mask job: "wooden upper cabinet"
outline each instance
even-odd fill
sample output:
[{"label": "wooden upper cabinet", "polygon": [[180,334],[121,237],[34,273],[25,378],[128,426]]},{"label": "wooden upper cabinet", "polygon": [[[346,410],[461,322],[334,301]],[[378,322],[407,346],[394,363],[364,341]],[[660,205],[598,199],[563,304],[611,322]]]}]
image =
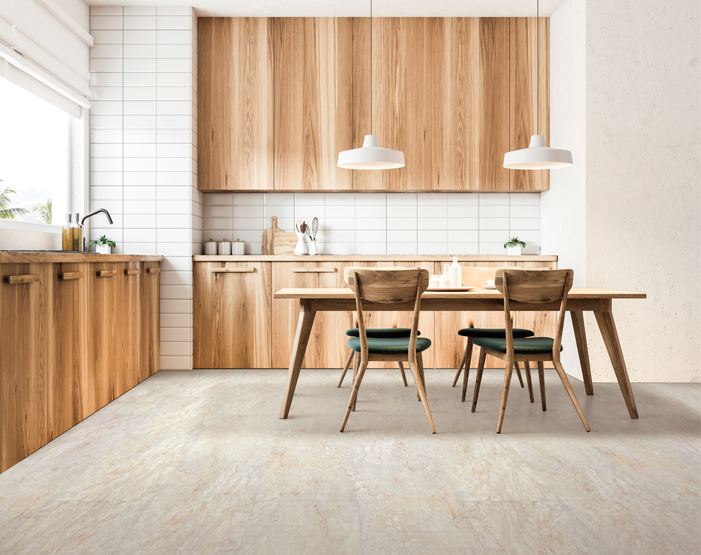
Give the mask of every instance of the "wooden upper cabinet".
[{"label": "wooden upper cabinet", "polygon": [[267,18],[198,18],[198,188],[203,191],[242,190],[273,190],[273,65],[271,21]]},{"label": "wooden upper cabinet", "polygon": [[337,167],[337,158],[340,151],[352,148],[353,126],[352,106],[353,71],[352,22],[351,18],[273,18],[275,72],[275,128],[274,149],[276,190],[352,190],[353,172]]},{"label": "wooden upper cabinet", "polygon": [[[539,104],[540,134],[545,136],[547,143],[550,147],[549,125],[549,18],[540,18],[540,41],[537,47],[537,18],[510,18],[510,135],[509,150],[528,148],[531,136],[537,133],[537,118],[536,99]],[[549,170],[536,171],[530,170],[510,170],[510,190],[522,190],[543,191],[549,189]],[[539,64],[540,86],[538,90],[537,68]],[[536,63],[539,54],[541,63]]]},{"label": "wooden upper cabinet", "polygon": [[[436,21],[431,18],[375,18],[372,23],[372,115],[365,107],[360,114],[360,128],[364,135],[372,133],[378,136],[381,147],[399,150],[404,153],[406,166],[400,169],[376,172],[355,172],[353,185],[356,190],[416,191],[434,190],[432,164],[431,111],[432,87],[431,80],[431,34]],[[358,32],[358,40],[362,40],[366,48],[357,47],[356,51],[364,51],[354,60],[356,80],[368,79],[370,72],[370,59],[368,54],[370,38],[368,29]],[[366,100],[357,94],[354,99],[355,106],[359,107],[370,101],[368,89]],[[357,19],[358,25],[369,27],[369,19]],[[357,136],[354,148],[361,147],[363,136]]]}]

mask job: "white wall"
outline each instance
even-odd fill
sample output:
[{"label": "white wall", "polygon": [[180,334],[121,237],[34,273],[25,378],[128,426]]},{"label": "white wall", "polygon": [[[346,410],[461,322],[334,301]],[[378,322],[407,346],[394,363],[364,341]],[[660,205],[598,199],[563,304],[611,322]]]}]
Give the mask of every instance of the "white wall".
[{"label": "white wall", "polygon": [[540,254],[540,195],[536,193],[427,193],[423,194],[409,193],[204,193],[204,237],[220,241],[224,238],[245,240],[247,254],[261,254],[262,231],[271,226],[270,216],[278,216],[278,227],[285,231],[294,231],[294,220],[319,218],[317,246],[321,254],[364,254],[373,255],[396,254],[408,255],[415,254],[505,254],[503,245],[514,235],[527,242],[526,254]]},{"label": "white wall", "polygon": [[[570,41],[584,47],[586,63],[585,78],[586,116],[584,122],[586,141],[584,157],[575,151],[575,164],[584,164],[578,178],[573,178],[573,194],[580,196],[579,179],[584,176],[586,201],[584,241],[586,285],[646,292],[649,298],[644,301],[614,301],[614,313],[632,381],[699,381],[701,377],[701,281],[699,277],[701,254],[697,239],[701,231],[701,126],[699,106],[701,95],[701,42],[699,2],[692,0],[662,3],[652,1],[566,0],[551,19],[551,32],[557,40],[551,43],[552,60],[566,60]],[[614,381],[614,376],[595,322],[590,316],[586,332],[596,339],[589,345],[594,381]],[[559,72],[551,68],[552,92],[560,91],[553,100],[556,105],[568,93],[571,99],[581,97],[581,84],[572,72]],[[563,191],[544,195],[542,221],[557,221],[557,212],[572,210],[569,198]],[[552,124],[564,130],[557,143],[553,132],[553,145],[567,148],[581,140],[580,115],[566,128],[556,119],[567,115],[551,113]],[[570,234],[570,223],[561,220],[559,225],[543,226],[544,249]],[[570,16],[585,12],[585,36]],[[569,187],[563,171],[562,183],[553,182],[553,189]],[[578,67],[581,63],[579,57],[573,58]]]},{"label": "white wall", "polygon": [[90,232],[91,239],[106,234],[118,242],[116,252],[132,254],[161,254],[165,256],[161,276],[161,369],[190,369],[192,364],[192,254],[198,254],[201,237],[201,195],[196,188],[197,111],[196,106],[196,19],[191,8],[119,7],[92,7],[90,19],[95,45],[91,50],[91,84],[94,95],[90,121],[90,209],[107,208],[113,216],[115,225],[110,227],[102,216],[97,216]]}]

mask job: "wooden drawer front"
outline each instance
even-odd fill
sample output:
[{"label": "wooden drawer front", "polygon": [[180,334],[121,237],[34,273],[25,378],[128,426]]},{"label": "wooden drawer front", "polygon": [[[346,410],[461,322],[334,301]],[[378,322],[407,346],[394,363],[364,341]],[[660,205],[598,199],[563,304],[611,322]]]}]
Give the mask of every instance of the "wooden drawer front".
[{"label": "wooden drawer front", "polygon": [[[316,315],[302,368],[332,368],[341,367],[347,352],[344,339],[346,330],[351,326],[352,318],[349,312],[320,312]],[[275,262],[273,266],[273,292],[288,287],[342,287],[344,263],[286,262]],[[273,368],[288,368],[292,346],[299,315],[299,302],[294,300],[273,300],[273,341],[272,362]]]},{"label": "wooden drawer front", "polygon": [[[448,312],[435,312],[435,327],[436,339],[435,344],[436,368],[457,368],[465,348],[466,338],[459,336],[457,332],[461,329],[469,326],[470,316],[472,316],[474,327],[491,328],[504,328],[504,312]],[[515,314],[514,326],[533,330],[537,336],[545,336],[554,337],[556,320],[556,314],[549,312],[521,312]],[[464,267],[491,267],[495,268],[516,267],[531,269],[556,268],[557,264],[553,262],[477,262],[473,263],[465,262],[459,264]],[[503,368],[504,362],[488,355],[485,367],[490,368]],[[478,363],[479,349],[473,349],[471,368],[476,368]],[[435,263],[435,274],[441,274],[443,263]],[[464,285],[481,285],[478,283],[466,283],[464,278]],[[545,363],[547,367],[552,367],[551,363]]]},{"label": "wooden drawer front", "polygon": [[[224,262],[194,263],[194,368],[271,368],[271,338],[272,320],[271,263]],[[246,271],[230,271],[240,269]]]}]

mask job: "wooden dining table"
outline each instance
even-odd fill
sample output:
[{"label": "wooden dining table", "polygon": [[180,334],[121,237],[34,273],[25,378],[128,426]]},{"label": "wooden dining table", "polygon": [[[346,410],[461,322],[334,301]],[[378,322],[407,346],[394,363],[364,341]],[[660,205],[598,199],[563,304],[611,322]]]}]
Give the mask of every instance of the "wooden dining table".
[{"label": "wooden dining table", "polygon": [[[586,394],[594,395],[584,321],[584,312],[590,311],[594,313],[629,414],[632,419],[638,419],[638,413],[613,315],[613,299],[646,299],[646,294],[603,289],[587,288],[572,288],[568,294],[567,309],[571,316]],[[274,299],[293,299],[299,301],[299,315],[280,414],[281,420],[288,417],[316,313],[322,311],[353,312],[356,308],[355,294],[348,288],[284,288],[274,294]],[[445,292],[427,291],[422,294],[421,311],[504,311],[503,295],[496,290],[476,289],[468,292]],[[363,302],[363,309],[367,311],[413,311],[412,303],[396,303],[380,304]],[[559,311],[559,303],[533,305],[511,302],[511,311]]]}]

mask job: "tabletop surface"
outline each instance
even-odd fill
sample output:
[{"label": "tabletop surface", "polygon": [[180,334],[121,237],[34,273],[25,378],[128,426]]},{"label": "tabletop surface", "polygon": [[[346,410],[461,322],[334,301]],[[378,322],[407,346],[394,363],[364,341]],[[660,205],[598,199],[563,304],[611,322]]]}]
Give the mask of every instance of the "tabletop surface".
[{"label": "tabletop surface", "polygon": [[[348,288],[283,288],[274,294],[274,299],[354,299],[356,295]],[[647,294],[604,289],[592,288],[572,288],[567,297],[571,299],[645,299]],[[502,294],[496,290],[477,289],[469,292],[445,292],[427,291],[423,293],[422,298],[427,299],[444,299],[448,300],[463,299],[499,299],[503,298]]]}]

